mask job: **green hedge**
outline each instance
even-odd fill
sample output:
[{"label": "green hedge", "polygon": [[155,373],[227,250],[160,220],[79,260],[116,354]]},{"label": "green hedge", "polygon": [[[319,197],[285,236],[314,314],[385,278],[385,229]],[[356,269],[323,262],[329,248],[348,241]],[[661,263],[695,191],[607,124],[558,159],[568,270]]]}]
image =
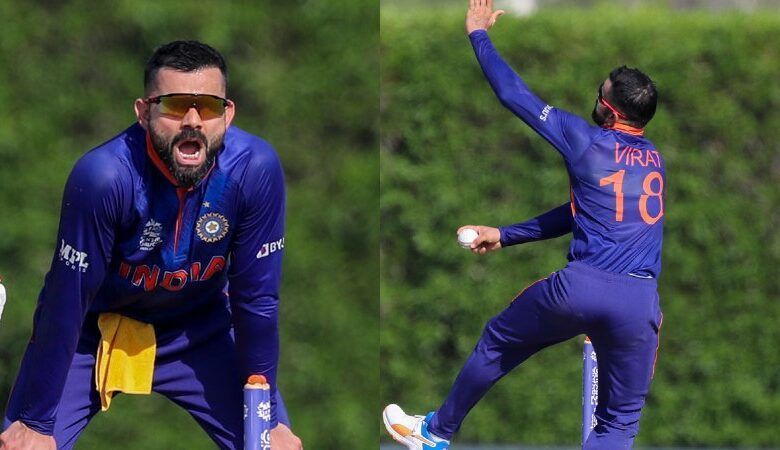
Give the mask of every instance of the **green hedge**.
[{"label": "green hedge", "polygon": [[[308,448],[346,448],[354,442],[375,438],[374,418],[361,413],[373,409],[378,388],[378,213],[378,102],[378,12],[375,2],[364,0],[257,2],[120,0],[115,2],[28,2],[0,0],[0,101],[4,111],[0,126],[0,270],[10,297],[0,329],[0,405],[4,406],[30,332],[33,308],[55,247],[59,204],[65,179],[77,158],[134,122],[132,100],[142,95],[142,68],[155,47],[172,39],[193,38],[207,42],[224,52],[232,75],[228,94],[237,101],[236,125],[270,140],[280,154],[287,177],[288,194],[287,239],[281,313],[282,352],[279,379],[295,428]],[[147,449],[214,448],[191,418],[161,397],[121,396],[108,413],[98,415],[77,448]],[[346,385],[344,371],[351,373]]]},{"label": "green hedge", "polygon": [[[490,36],[502,54],[546,102],[589,118],[598,86],[612,68],[624,64],[642,68],[658,83],[660,107],[646,134],[664,155],[667,166],[666,228],[660,291],[665,316],[658,367],[637,443],[644,445],[770,446],[780,444],[780,368],[779,239],[780,161],[776,147],[780,137],[780,16],[688,13],[645,9],[622,11],[601,8],[589,11],[547,9],[529,18],[502,17]],[[568,200],[568,178],[558,153],[498,103],[482,75],[463,30],[462,9],[414,11],[386,9],[381,18],[381,266],[381,403],[398,402],[417,413],[437,408],[488,319],[528,284],[563,266],[569,238],[516,247],[480,258],[462,251],[455,242],[455,229],[461,224],[508,224],[529,218]],[[579,440],[581,380],[581,340],[572,340],[535,356],[501,381],[469,415],[457,440],[575,445]]]}]

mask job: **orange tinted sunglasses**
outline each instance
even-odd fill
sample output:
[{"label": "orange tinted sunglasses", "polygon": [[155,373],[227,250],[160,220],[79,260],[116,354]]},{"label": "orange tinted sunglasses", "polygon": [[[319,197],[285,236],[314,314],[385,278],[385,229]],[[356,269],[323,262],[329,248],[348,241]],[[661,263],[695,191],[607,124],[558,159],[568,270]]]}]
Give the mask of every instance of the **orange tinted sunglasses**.
[{"label": "orange tinted sunglasses", "polygon": [[203,120],[213,119],[223,116],[226,108],[231,102],[226,99],[218,96],[206,94],[176,93],[162,95],[148,98],[143,101],[148,104],[158,104],[160,108],[160,113],[180,119],[186,115],[190,108],[195,108]]}]

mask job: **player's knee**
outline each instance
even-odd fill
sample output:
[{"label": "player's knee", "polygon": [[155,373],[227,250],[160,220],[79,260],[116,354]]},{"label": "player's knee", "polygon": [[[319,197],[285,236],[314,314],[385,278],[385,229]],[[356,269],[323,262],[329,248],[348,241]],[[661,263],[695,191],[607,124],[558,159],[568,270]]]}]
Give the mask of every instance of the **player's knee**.
[{"label": "player's knee", "polygon": [[637,434],[639,422],[639,413],[627,413],[613,416],[606,420],[599,418],[598,423],[595,429],[597,435],[607,435],[620,436],[629,438],[633,438]]}]

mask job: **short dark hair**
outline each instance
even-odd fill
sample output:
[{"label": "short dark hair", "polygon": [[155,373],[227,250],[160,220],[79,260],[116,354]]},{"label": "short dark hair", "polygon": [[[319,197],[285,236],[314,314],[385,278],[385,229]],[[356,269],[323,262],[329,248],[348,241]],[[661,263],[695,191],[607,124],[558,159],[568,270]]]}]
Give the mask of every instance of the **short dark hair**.
[{"label": "short dark hair", "polygon": [[613,70],[609,75],[611,83],[610,96],[616,108],[627,116],[628,120],[640,128],[644,127],[654,116],[656,109],[658,95],[655,84],[646,74],[635,68],[629,68],[624,65]]},{"label": "short dark hair", "polygon": [[228,77],[228,70],[223,56],[214,48],[198,41],[189,40],[189,41],[178,40],[163,45],[157,48],[145,66],[144,75],[144,88],[147,94],[153,85],[158,71],[162,68],[169,68],[184,72],[190,72],[205,68],[215,67],[220,70],[224,79],[225,87],[227,87]]}]

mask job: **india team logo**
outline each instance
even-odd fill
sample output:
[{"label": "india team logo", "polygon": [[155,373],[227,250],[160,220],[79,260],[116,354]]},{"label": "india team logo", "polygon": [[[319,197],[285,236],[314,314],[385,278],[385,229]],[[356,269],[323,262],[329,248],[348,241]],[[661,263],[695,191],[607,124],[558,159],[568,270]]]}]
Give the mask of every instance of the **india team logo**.
[{"label": "india team logo", "polygon": [[199,218],[196,224],[196,232],[200,239],[208,243],[213,243],[219,241],[227,235],[229,228],[229,224],[227,219],[221,214],[212,212],[205,214]]}]

